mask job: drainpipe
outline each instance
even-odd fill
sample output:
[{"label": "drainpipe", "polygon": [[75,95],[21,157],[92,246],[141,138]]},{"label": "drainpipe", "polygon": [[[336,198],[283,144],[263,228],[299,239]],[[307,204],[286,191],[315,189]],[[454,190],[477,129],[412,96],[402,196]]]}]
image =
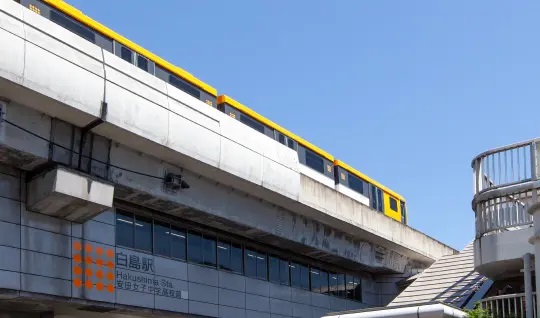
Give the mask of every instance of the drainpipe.
[{"label": "drainpipe", "polygon": [[532,269],[531,265],[532,263],[532,254],[527,253],[523,256],[524,268],[524,273],[525,295],[526,313],[526,317],[533,317],[533,296],[532,277],[531,273]]},{"label": "drainpipe", "polygon": [[[540,256],[540,203],[536,202],[531,205],[528,209],[528,213],[529,213],[533,216],[534,232],[533,236],[529,239],[529,243],[534,245],[535,264],[536,282],[536,287],[540,286],[540,257],[537,258],[536,256]],[[536,309],[537,313],[540,313],[540,302],[536,301]],[[537,192],[534,188],[533,193]],[[530,317],[535,317],[533,316],[527,316]]]}]

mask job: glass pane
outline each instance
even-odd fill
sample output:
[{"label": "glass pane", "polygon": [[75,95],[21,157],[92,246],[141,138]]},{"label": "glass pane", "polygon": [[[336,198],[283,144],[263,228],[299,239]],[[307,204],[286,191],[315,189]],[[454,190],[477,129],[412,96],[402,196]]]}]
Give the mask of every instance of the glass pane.
[{"label": "glass pane", "polygon": [[362,180],[353,175],[349,173],[348,175],[349,187],[354,190],[362,194],[364,193],[363,184]]},{"label": "glass pane", "polygon": [[120,49],[120,57],[126,61],[130,62],[128,63],[133,63],[132,55],[132,51],[127,48],[123,46],[121,46]]},{"label": "glass pane", "polygon": [[133,214],[116,211],[116,244],[119,246],[130,247],[130,248],[134,247],[134,237]]},{"label": "glass pane", "polygon": [[377,200],[378,205],[377,207],[380,212],[383,212],[383,204],[382,191],[381,189],[377,189]]},{"label": "glass pane", "polygon": [[354,299],[361,302],[362,300],[362,292],[361,283],[361,279],[357,277],[356,276],[354,280],[355,282]]},{"label": "glass pane", "polygon": [[245,251],[245,275],[249,277],[257,277],[257,253],[251,250],[247,249]]},{"label": "glass pane", "polygon": [[296,287],[301,287],[301,278],[300,272],[301,272],[299,264],[291,262],[290,269],[291,286]]},{"label": "glass pane", "polygon": [[218,256],[218,260],[219,268],[221,269],[228,270],[232,270],[231,265],[231,250],[230,245],[231,244],[220,241],[218,243],[218,250],[217,248]]},{"label": "glass pane", "polygon": [[136,216],[135,217],[135,248],[141,250],[152,252],[152,219]]},{"label": "glass pane", "polygon": [[267,280],[267,263],[266,254],[260,253],[258,253],[257,258],[257,277],[261,279]]},{"label": "glass pane", "polygon": [[280,272],[280,261],[278,258],[270,256],[269,259],[269,280],[270,282],[279,283],[280,281],[280,275],[279,270]]},{"label": "glass pane", "polygon": [[148,72],[148,60],[142,56],[141,55],[137,55],[137,66],[143,70]]},{"label": "glass pane", "polygon": [[283,134],[279,133],[278,134],[278,141],[283,144],[285,145],[285,136]]},{"label": "glass pane", "polygon": [[345,282],[345,274],[338,274],[338,296],[341,297],[345,298],[346,297]]},{"label": "glass pane", "polygon": [[242,246],[237,244],[232,244],[231,249],[231,270],[234,272],[238,273],[242,273],[242,267],[243,259]]},{"label": "glass pane", "polygon": [[280,260],[280,276],[279,281],[281,284],[288,285],[290,284],[289,279],[289,262],[286,260]]},{"label": "glass pane", "polygon": [[262,133],[264,133],[264,127],[262,124],[247,116],[242,114],[240,117],[240,121],[250,127]]},{"label": "glass pane", "polygon": [[295,145],[293,140],[292,139],[288,139],[287,141],[288,145],[289,148],[294,149],[295,149]]},{"label": "glass pane", "polygon": [[329,277],[328,272],[324,271],[320,271],[320,277],[319,284],[321,293],[327,294],[329,293],[328,284]]},{"label": "glass pane", "polygon": [[171,251],[170,246],[170,225],[166,223],[162,222],[154,221],[154,253],[157,255],[170,256]]},{"label": "glass pane", "polygon": [[186,260],[186,235],[185,230],[180,229],[173,226],[172,225],[171,232],[171,257],[179,259]]},{"label": "glass pane", "polygon": [[306,266],[303,265],[300,267],[301,271],[301,288],[304,289],[308,289],[308,291],[310,287],[309,274],[309,268]]},{"label": "glass pane", "polygon": [[350,299],[354,299],[354,292],[355,284],[354,277],[349,275],[346,275],[346,298]]},{"label": "glass pane", "polygon": [[390,204],[390,209],[396,212],[397,212],[397,200],[393,198],[389,198]]},{"label": "glass pane", "polygon": [[306,165],[311,168],[322,173],[324,173],[324,163],[323,159],[316,154],[306,149],[305,153],[306,157]]},{"label": "glass pane", "polygon": [[216,266],[216,239],[212,237],[205,236],[203,239],[204,243],[204,265],[212,266]]},{"label": "glass pane", "polygon": [[315,292],[320,292],[320,273],[318,269],[312,268],[310,272],[311,274],[311,290]]},{"label": "glass pane", "polygon": [[133,247],[133,214],[130,213],[116,212],[116,245],[128,247]]},{"label": "glass pane", "polygon": [[62,14],[55,11],[56,10],[50,10],[50,19],[54,22],[89,41],[95,44],[95,33],[78,22]]},{"label": "glass pane", "polygon": [[188,260],[191,262],[202,264],[203,262],[203,245],[201,233],[191,232],[192,231],[188,232],[188,242],[187,240],[188,245],[187,250],[188,256]]},{"label": "glass pane", "polygon": [[333,273],[330,273],[329,276],[329,285],[330,295],[332,295],[337,296],[338,282],[337,274]]},{"label": "glass pane", "polygon": [[182,80],[172,75],[169,75],[169,83],[174,86],[187,93],[197,98],[198,99],[200,99],[200,91]]}]

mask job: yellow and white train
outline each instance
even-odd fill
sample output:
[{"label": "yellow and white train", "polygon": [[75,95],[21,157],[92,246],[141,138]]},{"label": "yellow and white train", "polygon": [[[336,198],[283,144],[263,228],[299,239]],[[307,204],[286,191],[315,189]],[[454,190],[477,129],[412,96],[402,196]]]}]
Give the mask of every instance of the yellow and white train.
[{"label": "yellow and white train", "polygon": [[354,199],[402,223],[407,223],[407,216],[405,200],[402,196],[365,175],[326,152],[231,98],[225,95],[218,95],[217,90],[184,70],[170,63],[85,15],[79,10],[60,0],[13,0],[24,6],[126,61],[189,94],[201,100],[210,106],[225,113],[259,132],[297,151],[301,167],[302,173],[321,182]]}]

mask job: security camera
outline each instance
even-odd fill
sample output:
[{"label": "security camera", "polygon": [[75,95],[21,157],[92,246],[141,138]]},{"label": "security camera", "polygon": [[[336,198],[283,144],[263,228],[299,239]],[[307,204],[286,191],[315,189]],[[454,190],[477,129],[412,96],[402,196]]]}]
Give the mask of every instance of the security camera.
[{"label": "security camera", "polygon": [[164,184],[174,190],[182,189],[186,189],[190,188],[189,184],[184,180],[183,179],[182,175],[177,175],[172,173],[168,173],[165,177]]}]

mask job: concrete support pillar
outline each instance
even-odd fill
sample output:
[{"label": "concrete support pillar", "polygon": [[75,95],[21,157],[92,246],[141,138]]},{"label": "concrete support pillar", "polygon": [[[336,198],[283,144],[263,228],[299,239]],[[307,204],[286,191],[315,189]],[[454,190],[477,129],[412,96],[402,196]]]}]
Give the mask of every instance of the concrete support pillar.
[{"label": "concrete support pillar", "polygon": [[[535,278],[537,289],[540,285],[540,203],[538,202],[533,204],[529,207],[528,211],[533,217],[534,231],[534,235],[529,239],[529,243],[534,244],[535,274],[536,272]],[[538,300],[536,303],[536,312],[540,314],[540,303]],[[529,317],[534,317],[533,315]]]},{"label": "concrete support pillar", "polygon": [[524,266],[524,275],[525,295],[526,313],[526,317],[534,317],[533,312],[533,295],[532,276],[531,271],[532,273],[532,254],[527,253],[523,256]]}]

